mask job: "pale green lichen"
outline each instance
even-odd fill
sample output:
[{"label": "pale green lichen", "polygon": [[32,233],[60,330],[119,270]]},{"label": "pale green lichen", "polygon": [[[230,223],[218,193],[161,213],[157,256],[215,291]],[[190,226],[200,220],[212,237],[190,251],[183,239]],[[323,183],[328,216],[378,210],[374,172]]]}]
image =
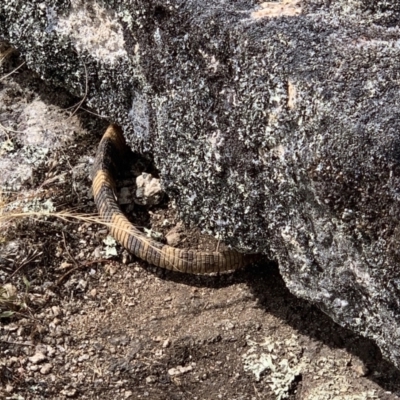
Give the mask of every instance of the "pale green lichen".
[{"label": "pale green lichen", "polygon": [[[23,206],[22,211],[27,214],[32,213],[39,213],[44,215],[47,214],[49,215],[55,211],[54,202],[50,199],[43,201],[40,199],[33,199],[28,201],[23,201]],[[20,202],[16,202],[12,204],[15,208],[20,206]]]},{"label": "pale green lichen", "polygon": [[115,256],[118,254],[116,248],[117,244],[115,240],[112,236],[108,235],[107,236],[103,241],[103,242],[105,245],[105,250],[104,250],[106,258]]},{"label": "pale green lichen", "polygon": [[[244,370],[252,372],[255,376],[257,382],[263,377],[263,381],[267,384],[275,395],[277,400],[285,399],[290,395],[289,391],[298,377],[300,376],[302,369],[301,349],[297,344],[297,337],[289,338],[283,341],[277,341],[273,338],[266,337],[264,342],[260,343],[255,342],[247,338],[247,342],[249,349],[242,357],[244,362]],[[282,358],[280,354],[286,354],[289,358]]]}]

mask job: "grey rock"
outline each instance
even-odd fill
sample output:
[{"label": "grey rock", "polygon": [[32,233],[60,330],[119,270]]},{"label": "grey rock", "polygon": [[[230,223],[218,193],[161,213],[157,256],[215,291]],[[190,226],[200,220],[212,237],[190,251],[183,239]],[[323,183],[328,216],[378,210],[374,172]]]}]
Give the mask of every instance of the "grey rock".
[{"label": "grey rock", "polygon": [[400,368],[400,227],[400,112],[399,62],[400,56],[399,1],[339,0],[334,2],[317,0],[292,1],[280,10],[266,2],[263,10],[256,0],[168,1],[136,0],[120,1],[3,0],[0,4],[0,39],[6,40],[18,49],[28,66],[50,83],[64,87],[77,96],[84,97],[88,77],[86,105],[122,126],[129,143],[135,151],[151,153],[160,174],[162,188],[176,203],[183,219],[225,240],[243,251],[262,252],[277,260],[283,277],[291,292],[316,304],[340,324],[376,341],[385,356]]},{"label": "grey rock", "polygon": [[147,173],[143,173],[136,178],[136,184],[137,188],[135,201],[140,204],[145,205],[154,205],[159,203],[161,199],[163,194],[160,183],[160,179],[158,179]]},{"label": "grey rock", "polygon": [[[39,99],[35,99],[28,104],[22,99],[13,99],[8,92],[20,90],[20,86],[14,82],[7,82],[0,92],[0,189],[17,191],[33,178],[33,169],[41,166],[48,160],[50,152],[71,141],[73,129],[79,125],[76,117],[72,118],[69,125],[61,112],[54,107],[49,106]],[[4,119],[17,120],[16,127],[5,126],[1,123]],[[11,116],[7,105],[10,101],[14,101],[14,108]],[[47,121],[47,126],[43,126],[43,121]],[[0,16],[3,13],[0,8]]]}]

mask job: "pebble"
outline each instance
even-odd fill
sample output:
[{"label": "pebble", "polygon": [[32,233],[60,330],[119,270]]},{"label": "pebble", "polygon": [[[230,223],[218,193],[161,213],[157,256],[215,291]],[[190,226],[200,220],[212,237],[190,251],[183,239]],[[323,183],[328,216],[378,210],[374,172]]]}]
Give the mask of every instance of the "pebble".
[{"label": "pebble", "polygon": [[75,388],[74,390],[73,388],[71,389],[65,389],[61,391],[61,394],[65,395],[65,396],[70,398],[75,396],[77,392]]},{"label": "pebble", "polygon": [[2,328],[5,332],[6,331],[12,332],[17,330],[18,329],[18,325],[17,325],[13,323],[11,323],[11,324],[3,326]]},{"label": "pebble", "polygon": [[38,352],[33,356],[28,358],[31,363],[36,364],[40,363],[48,359],[47,358],[42,352]]},{"label": "pebble", "polygon": [[53,365],[49,363],[45,363],[47,364],[44,364],[40,370],[40,372],[42,375],[46,375],[49,374],[53,367]]},{"label": "pebble", "polygon": [[193,370],[192,365],[191,367],[190,365],[186,367],[180,366],[175,367],[168,370],[168,374],[171,376],[179,376]]},{"label": "pebble", "polygon": [[54,348],[48,345],[47,348],[47,356],[49,357],[53,357],[56,351]]},{"label": "pebble", "polygon": [[363,377],[367,375],[369,371],[368,369],[362,361],[357,360],[355,361],[353,360],[351,367],[351,368],[358,376],[359,377]]},{"label": "pebble", "polygon": [[41,354],[45,355],[47,354],[47,346],[44,344],[38,344],[37,346],[36,344],[35,350],[35,354],[43,353]]},{"label": "pebble", "polygon": [[8,393],[12,393],[14,389],[14,387],[12,385],[8,384],[7,384],[5,388],[6,392]]},{"label": "pebble", "polygon": [[149,376],[145,378],[147,379],[145,379],[147,384],[155,383],[157,380],[156,376],[152,375]]},{"label": "pebble", "polygon": [[102,256],[102,246],[97,246],[99,247],[96,247],[93,253],[92,257],[96,259],[101,258]]},{"label": "pebble", "polygon": [[13,366],[11,365],[15,364],[19,362],[19,359],[16,357],[14,356],[10,358],[7,363],[8,366]]},{"label": "pebble", "polygon": [[233,330],[235,328],[235,324],[234,324],[231,322],[227,322],[225,326],[225,329],[228,330]]},{"label": "pebble", "polygon": [[136,197],[135,202],[136,200],[139,204],[146,205],[151,205],[158,204],[162,197],[162,191],[159,179],[155,178],[150,174],[146,173],[141,173],[143,174],[136,178],[136,184],[137,188],[136,193]]},{"label": "pebble", "polygon": [[62,312],[61,308],[57,306],[53,306],[52,309],[53,316],[56,317],[60,316],[62,313]]},{"label": "pebble", "polygon": [[78,289],[82,289],[80,290],[85,291],[86,288],[88,283],[86,283],[88,282],[82,279],[80,279],[76,287]]},{"label": "pebble", "polygon": [[182,239],[181,234],[174,232],[175,233],[167,234],[165,238],[168,245],[174,247],[178,246],[180,243]]},{"label": "pebble", "polygon": [[88,354],[84,354],[78,357],[78,362],[81,362],[89,359],[90,357]]}]

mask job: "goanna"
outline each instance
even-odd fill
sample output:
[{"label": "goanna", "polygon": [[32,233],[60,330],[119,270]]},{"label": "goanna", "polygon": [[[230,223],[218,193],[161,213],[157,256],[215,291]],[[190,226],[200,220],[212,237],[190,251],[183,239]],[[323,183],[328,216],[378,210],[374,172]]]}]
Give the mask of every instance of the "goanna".
[{"label": "goanna", "polygon": [[97,151],[93,172],[93,188],[94,200],[97,206],[99,213],[103,220],[110,228],[112,236],[123,245],[126,249],[137,257],[155,266],[171,270],[195,274],[205,274],[209,273],[235,270],[255,261],[260,256],[243,254],[235,250],[208,252],[193,250],[180,249],[163,244],[147,237],[127,219],[120,209],[115,195],[116,191],[115,177],[117,170],[117,160],[122,160],[128,149],[121,130],[117,125],[110,125],[103,136]]}]

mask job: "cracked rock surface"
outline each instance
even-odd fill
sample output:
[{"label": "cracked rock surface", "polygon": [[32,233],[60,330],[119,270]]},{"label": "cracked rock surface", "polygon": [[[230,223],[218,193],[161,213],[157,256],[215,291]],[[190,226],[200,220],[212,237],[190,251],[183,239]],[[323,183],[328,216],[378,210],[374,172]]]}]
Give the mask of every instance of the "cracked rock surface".
[{"label": "cracked rock surface", "polygon": [[51,84],[62,86],[75,95],[86,98],[86,106],[122,126],[129,143],[136,151],[152,154],[160,175],[162,188],[177,204],[183,219],[225,240],[243,251],[262,252],[278,261],[281,274],[291,292],[316,304],[340,324],[376,341],[385,356],[400,368],[400,303],[399,242],[400,126],[399,107],[400,7],[397,1],[346,0],[328,1],[316,0],[288,1],[279,9],[273,4],[248,0],[228,1],[172,0],[165,2],[139,0],[119,1],[3,0],[0,5],[0,38],[18,49],[29,67]]}]

